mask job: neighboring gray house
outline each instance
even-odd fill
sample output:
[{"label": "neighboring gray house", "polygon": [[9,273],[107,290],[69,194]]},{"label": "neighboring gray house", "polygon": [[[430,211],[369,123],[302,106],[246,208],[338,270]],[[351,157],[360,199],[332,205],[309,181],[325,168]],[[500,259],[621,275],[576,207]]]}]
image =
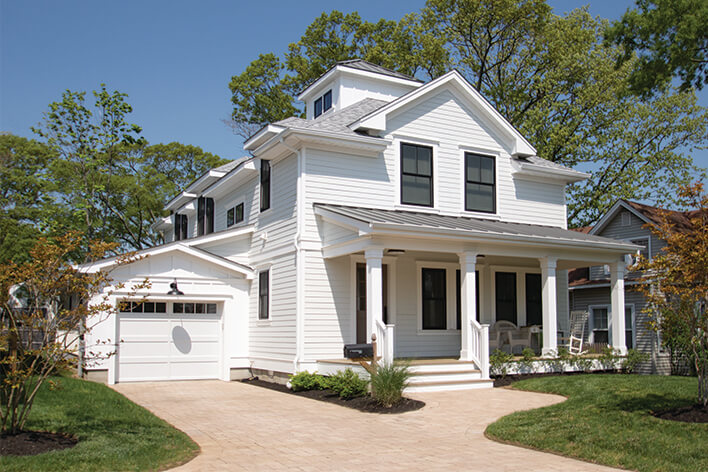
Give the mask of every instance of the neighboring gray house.
[{"label": "neighboring gray house", "polygon": [[[610,275],[608,266],[601,265],[581,268],[569,271],[570,310],[588,310],[589,314],[585,340],[592,344],[606,344],[611,337],[612,327],[612,317],[610,295]],[[582,233],[616,239],[642,246],[641,253],[643,257],[654,258],[666,244],[652,233],[648,225],[659,224],[664,210],[635,202],[619,200],[594,227],[582,229]],[[669,352],[661,347],[660,334],[650,328],[651,317],[645,312],[646,300],[643,294],[637,290],[637,285],[641,283],[639,273],[628,271],[625,276],[625,338],[627,348],[635,348],[650,355],[650,360],[639,367],[641,373],[652,373],[669,374],[671,370]],[[670,211],[669,216],[679,229],[688,223],[689,212]],[[635,260],[627,260],[627,266],[631,265]]]}]

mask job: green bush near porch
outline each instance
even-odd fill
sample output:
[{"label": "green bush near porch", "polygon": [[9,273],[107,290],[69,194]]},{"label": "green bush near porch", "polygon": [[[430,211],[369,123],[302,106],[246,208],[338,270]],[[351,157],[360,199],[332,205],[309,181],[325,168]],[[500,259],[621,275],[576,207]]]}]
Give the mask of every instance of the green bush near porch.
[{"label": "green bush near porch", "polygon": [[642,471],[689,471],[708,470],[708,424],[683,423],[655,418],[651,413],[694,404],[697,378],[679,377],[593,374],[567,377],[548,377],[526,380],[512,384],[515,389],[557,394],[569,397],[565,402],[539,409],[514,413],[499,420],[488,427],[486,433],[490,438],[616,467]]},{"label": "green bush near porch", "polygon": [[75,447],[32,456],[0,456],[0,468],[3,472],[61,470],[72,471],[155,470],[163,470],[185,462],[199,453],[199,447],[185,434],[105,385],[71,378],[49,378],[59,386],[51,392],[49,382],[43,385],[24,429],[65,433],[77,437],[79,441]]}]

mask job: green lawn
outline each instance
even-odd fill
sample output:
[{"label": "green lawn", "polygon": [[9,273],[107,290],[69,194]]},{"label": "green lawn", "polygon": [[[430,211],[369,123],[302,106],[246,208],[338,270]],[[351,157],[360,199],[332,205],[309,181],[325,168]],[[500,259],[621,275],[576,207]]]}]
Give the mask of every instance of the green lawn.
[{"label": "green lawn", "polygon": [[649,411],[660,411],[694,403],[697,395],[697,382],[696,378],[628,375],[580,375],[576,376],[538,378],[515,383],[513,387],[517,389],[558,394],[568,397],[567,401],[548,407],[512,414],[501,419],[488,427],[486,433],[491,438],[577,458],[606,465],[641,471],[708,471],[708,424],[691,424],[658,419],[650,415]]},{"label": "green lawn", "polygon": [[79,442],[74,448],[32,456],[20,457],[8,456],[0,457],[0,470],[5,471],[63,470],[67,471],[134,470],[153,470],[164,469],[187,461],[198,453],[199,447],[188,436],[104,385],[70,378],[54,378],[60,385],[60,390],[50,391],[46,382],[38,396],[25,429],[69,433],[78,438]]}]

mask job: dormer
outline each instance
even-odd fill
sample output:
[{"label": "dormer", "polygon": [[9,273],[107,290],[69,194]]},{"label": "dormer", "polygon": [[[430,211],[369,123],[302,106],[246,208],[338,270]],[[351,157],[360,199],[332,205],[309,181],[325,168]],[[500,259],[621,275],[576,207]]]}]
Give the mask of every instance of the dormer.
[{"label": "dormer", "polygon": [[305,102],[307,114],[306,119],[311,120],[334,111],[339,110],[367,98],[389,101],[396,99],[421,86],[422,82],[414,78],[359,59],[354,59],[338,63],[308,87],[297,98]]}]

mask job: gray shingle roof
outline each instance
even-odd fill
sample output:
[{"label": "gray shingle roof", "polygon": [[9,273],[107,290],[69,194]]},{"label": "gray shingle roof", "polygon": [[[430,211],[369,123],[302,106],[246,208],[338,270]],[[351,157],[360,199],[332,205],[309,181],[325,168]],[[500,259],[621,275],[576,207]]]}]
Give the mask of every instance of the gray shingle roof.
[{"label": "gray shingle roof", "polygon": [[383,224],[414,228],[418,227],[449,230],[459,230],[479,235],[509,237],[517,237],[581,243],[601,243],[615,248],[622,247],[632,248],[629,244],[609,238],[601,237],[555,227],[498,221],[479,218],[451,216],[410,211],[376,209],[327,204],[315,203],[315,207],[330,211],[349,218],[368,224]]},{"label": "gray shingle roof", "polygon": [[248,158],[248,156],[244,156],[246,157],[243,157],[232,160],[225,164],[221,166],[219,166],[211,170],[222,172],[228,172],[232,170],[238,166],[243,160]]},{"label": "gray shingle roof", "polygon": [[403,79],[416,81],[417,82],[423,82],[418,79],[383,67],[361,59],[353,59],[351,60],[341,61],[336,64],[347,67],[364,71],[377,73]]},{"label": "gray shingle roof", "polygon": [[308,120],[301,118],[291,117],[274,123],[274,125],[297,129],[305,129],[325,131],[341,134],[358,134],[348,128],[348,125],[356,121],[363,116],[373,111],[386,105],[388,102],[376,99],[366,98],[352,105],[337,111],[326,113],[313,120]]},{"label": "gray shingle roof", "polygon": [[523,162],[527,162],[530,164],[542,167],[553,169],[575,172],[579,174],[583,173],[573,169],[553,162],[549,160],[542,158],[538,156],[519,157],[518,159]]}]

